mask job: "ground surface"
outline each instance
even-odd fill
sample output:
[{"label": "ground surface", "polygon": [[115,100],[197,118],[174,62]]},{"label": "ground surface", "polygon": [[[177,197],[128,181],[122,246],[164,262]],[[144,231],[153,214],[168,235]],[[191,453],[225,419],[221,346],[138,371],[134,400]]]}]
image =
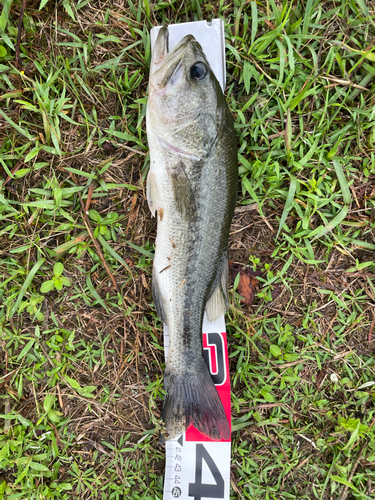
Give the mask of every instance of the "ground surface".
[{"label": "ground surface", "polygon": [[[15,499],[161,499],[164,455],[156,430],[161,405],[163,366],[161,326],[153,307],[150,284],[155,228],[145,201],[145,179],[149,161],[144,122],[150,50],[149,30],[155,24],[222,17],[226,24],[227,58],[227,99],[235,119],[238,136],[241,181],[230,241],[233,280],[230,290],[231,308],[227,318],[233,400],[232,499],[370,499],[375,497],[375,406],[374,402],[375,248],[375,4],[361,0],[339,1],[244,2],[114,1],[28,1],[19,32],[20,0],[2,0],[0,80],[0,167],[2,175],[0,197],[0,324],[1,360],[0,498]],[[248,299],[255,292],[253,305],[243,302],[247,285]],[[19,63],[16,59],[18,31],[21,35]]]}]

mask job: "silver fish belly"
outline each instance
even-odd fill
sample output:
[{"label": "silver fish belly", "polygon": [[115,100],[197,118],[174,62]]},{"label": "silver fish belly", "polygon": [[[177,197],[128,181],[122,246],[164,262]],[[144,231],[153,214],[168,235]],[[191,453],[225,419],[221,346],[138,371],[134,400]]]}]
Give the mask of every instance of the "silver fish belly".
[{"label": "silver fish belly", "polygon": [[150,209],[153,215],[157,212],[157,232],[155,258],[153,268],[153,298],[158,315],[169,327],[170,341],[164,381],[166,393],[162,414],[168,439],[180,434],[192,424],[200,431],[213,439],[226,439],[230,437],[229,425],[220,399],[204,361],[202,343],[202,323],[205,310],[210,322],[226,312],[228,306],[227,291],[228,264],[227,255],[228,234],[236,200],[238,173],[236,138],[232,118],[221,89],[198,42],[189,34],[172,50],[168,52],[168,30],[162,27],[155,43],[151,65],[149,98],[147,112],[147,133],[150,151],[150,169],[147,181],[147,196]]}]

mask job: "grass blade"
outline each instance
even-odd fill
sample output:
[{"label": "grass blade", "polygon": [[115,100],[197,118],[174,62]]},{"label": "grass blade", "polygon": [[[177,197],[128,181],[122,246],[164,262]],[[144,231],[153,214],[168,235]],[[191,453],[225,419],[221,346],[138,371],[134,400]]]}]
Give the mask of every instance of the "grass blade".
[{"label": "grass blade", "polygon": [[88,235],[88,231],[84,231],[77,236],[69,241],[62,244],[55,248],[54,251],[58,257],[59,256],[60,256],[65,252],[77,244],[82,243]]},{"label": "grass blade", "polygon": [[132,273],[129,267],[119,254],[113,249],[112,248],[103,237],[99,234],[98,239],[101,244],[108,252],[111,255],[117,260],[132,274]]},{"label": "grass blade", "polygon": [[343,197],[345,204],[349,205],[351,203],[352,199],[348,183],[339,160],[335,159],[333,162],[334,168],[340,185],[343,196]]},{"label": "grass blade", "polygon": [[375,244],[374,244],[367,242],[355,239],[354,239],[350,242],[354,245],[356,245],[360,247],[367,248],[371,250],[375,250]]},{"label": "grass blade", "polygon": [[251,16],[252,20],[251,39],[251,46],[254,43],[256,35],[258,28],[258,18],[257,3],[255,2],[251,2]]},{"label": "grass blade", "polygon": [[86,284],[89,290],[98,303],[105,309],[108,314],[109,311],[104,302],[100,296],[95,289],[93,285],[89,274],[88,273],[86,280]]},{"label": "grass blade", "polygon": [[310,234],[310,237],[314,236],[313,241],[320,238],[324,235],[333,230],[346,216],[349,208],[346,204],[343,208],[334,218],[327,226],[320,226],[316,229]]},{"label": "grass blade", "polygon": [[154,253],[151,252],[143,248],[136,245],[129,241],[126,241],[127,244],[134,249],[148,257],[152,259],[154,258]]},{"label": "grass blade", "polygon": [[35,275],[39,269],[45,261],[44,257],[35,264],[29,273],[25,281],[17,298],[17,300],[10,313],[9,318],[11,318],[18,309],[23,297],[31,283]]},{"label": "grass blade", "polygon": [[276,238],[277,239],[282,228],[287,218],[288,214],[292,207],[294,199],[295,191],[296,193],[297,182],[296,178],[292,175],[289,191],[280,222]]},{"label": "grass blade", "polygon": [[27,139],[32,140],[32,138],[31,134],[28,133],[28,131],[18,125],[10,118],[0,109],[0,115],[15,129],[21,134],[27,138]]}]

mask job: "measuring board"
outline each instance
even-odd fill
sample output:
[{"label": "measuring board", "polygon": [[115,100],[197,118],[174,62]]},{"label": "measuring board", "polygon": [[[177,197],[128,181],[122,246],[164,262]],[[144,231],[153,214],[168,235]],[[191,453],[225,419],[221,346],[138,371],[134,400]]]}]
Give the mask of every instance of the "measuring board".
[{"label": "measuring board", "polygon": [[[215,441],[202,434],[191,425],[186,432],[177,438],[166,441],[166,465],[163,500],[171,500],[175,498],[182,500],[198,500],[219,499],[230,500],[230,475],[231,441],[227,440]],[[225,51],[224,22],[220,19],[215,19],[211,22],[201,21],[168,25],[170,50],[186,35],[192,34],[201,45],[213,71],[223,90],[225,86]],[[227,341],[224,316],[213,322],[208,322],[205,314],[202,328],[204,356],[224,407],[229,424],[231,420],[230,386]],[[168,327],[164,324],[164,338],[165,358],[168,354],[169,342]],[[151,30],[151,48],[152,50],[160,27],[156,27]]]}]

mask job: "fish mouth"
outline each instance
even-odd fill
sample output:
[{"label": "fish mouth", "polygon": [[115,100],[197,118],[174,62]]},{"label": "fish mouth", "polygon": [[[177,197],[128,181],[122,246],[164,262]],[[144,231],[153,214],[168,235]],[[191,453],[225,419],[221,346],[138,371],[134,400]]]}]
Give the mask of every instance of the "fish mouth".
[{"label": "fish mouth", "polygon": [[165,56],[169,51],[169,33],[167,28],[163,26],[160,28],[153,50],[153,55],[152,59],[154,64],[159,64],[163,60]]},{"label": "fish mouth", "polygon": [[152,77],[150,80],[151,91],[162,95],[168,87],[179,84],[184,78],[186,70],[183,63],[184,52],[190,44],[196,42],[196,40],[193,35],[187,35],[176,44],[171,51],[169,48],[169,33],[167,27],[162,27],[159,31],[153,49],[151,72]]},{"label": "fish mouth", "polygon": [[170,59],[177,53],[184,49],[188,44],[193,42],[197,43],[195,37],[189,34],[184,37],[174,46],[172,50],[169,49],[169,35],[168,28],[162,26],[159,31],[153,48],[153,55],[152,60],[154,65],[160,65],[161,62],[166,63]]}]

